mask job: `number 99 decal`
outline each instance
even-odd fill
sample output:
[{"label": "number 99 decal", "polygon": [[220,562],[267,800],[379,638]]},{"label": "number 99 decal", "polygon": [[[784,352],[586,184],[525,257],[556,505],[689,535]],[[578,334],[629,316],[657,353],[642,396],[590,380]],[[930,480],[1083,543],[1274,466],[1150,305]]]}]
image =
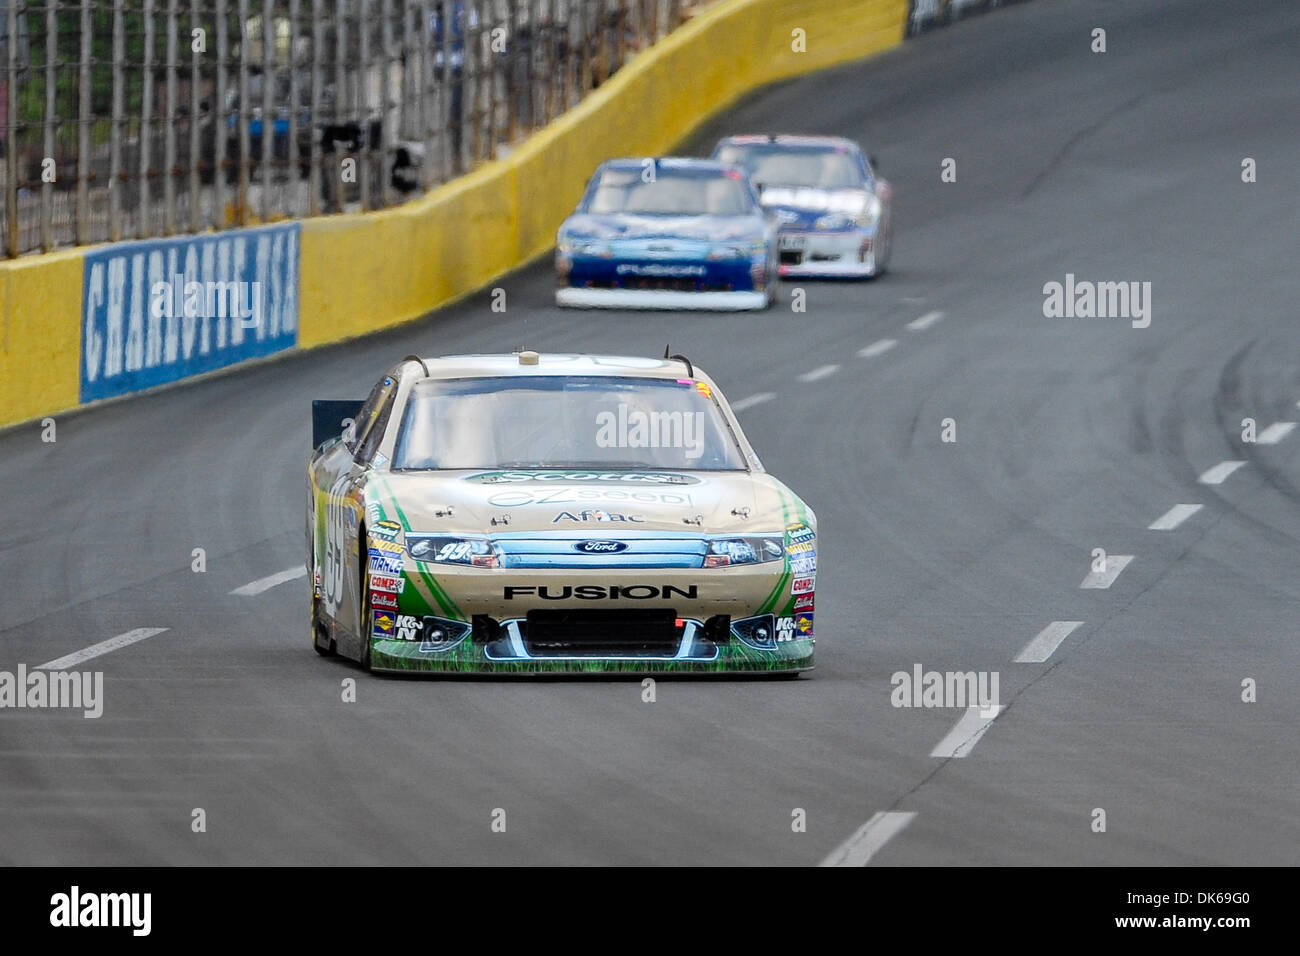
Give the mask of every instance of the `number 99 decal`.
[{"label": "number 99 decal", "polygon": [[353,503],[351,498],[352,484],[349,476],[343,476],[335,481],[327,493],[324,551],[324,566],[322,586],[327,613],[336,617],[343,598],[349,518],[353,513]]}]

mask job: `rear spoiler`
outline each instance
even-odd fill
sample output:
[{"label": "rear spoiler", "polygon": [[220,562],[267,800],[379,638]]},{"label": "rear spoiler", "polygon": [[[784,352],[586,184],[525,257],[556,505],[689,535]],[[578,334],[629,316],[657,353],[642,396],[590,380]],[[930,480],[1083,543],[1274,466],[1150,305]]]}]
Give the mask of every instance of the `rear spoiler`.
[{"label": "rear spoiler", "polygon": [[365,400],[312,400],[312,438],[313,448],[318,448],[327,441],[340,437],[347,422],[354,422]]}]

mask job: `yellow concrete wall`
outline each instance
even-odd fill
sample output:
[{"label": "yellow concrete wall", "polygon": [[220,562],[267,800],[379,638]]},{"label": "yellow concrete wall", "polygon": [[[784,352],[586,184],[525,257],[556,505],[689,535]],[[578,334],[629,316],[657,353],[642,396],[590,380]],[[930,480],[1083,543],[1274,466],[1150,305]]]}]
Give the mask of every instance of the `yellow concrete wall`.
[{"label": "yellow concrete wall", "polygon": [[75,406],[80,398],[80,324],[82,293],[82,250],[78,249],[0,263],[0,425],[11,424]]},{"label": "yellow concrete wall", "polygon": [[[604,158],[665,154],[704,120],[760,85],[879,52],[902,42],[908,0],[721,0],[651,49],[640,53],[580,104],[520,146],[509,158],[491,163],[401,207],[375,212],[304,220],[301,233],[299,317],[299,346],[306,348],[349,338],[411,320],[475,289],[551,247],[557,227],[574,207],[591,172]],[[83,249],[0,262],[0,427],[73,407],[79,402]],[[803,30],[804,52],[795,51],[795,30]]]}]

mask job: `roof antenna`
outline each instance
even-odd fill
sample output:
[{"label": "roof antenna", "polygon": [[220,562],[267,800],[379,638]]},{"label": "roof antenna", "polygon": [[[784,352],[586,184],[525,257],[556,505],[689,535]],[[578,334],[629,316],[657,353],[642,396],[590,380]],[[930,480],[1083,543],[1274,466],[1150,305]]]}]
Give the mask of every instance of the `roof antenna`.
[{"label": "roof antenna", "polygon": [[685,364],[688,372],[689,377],[694,378],[695,376],[693,366],[689,359],[680,354],[670,354],[670,345],[666,344],[663,359],[679,360]]}]

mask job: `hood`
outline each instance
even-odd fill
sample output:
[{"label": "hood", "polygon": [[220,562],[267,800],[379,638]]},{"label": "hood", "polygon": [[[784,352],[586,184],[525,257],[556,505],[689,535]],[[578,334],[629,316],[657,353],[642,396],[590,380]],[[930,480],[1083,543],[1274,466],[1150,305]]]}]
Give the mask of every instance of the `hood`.
[{"label": "hood", "polygon": [[765,474],[737,472],[603,471],[577,469],[561,471],[535,470],[504,470],[410,473],[390,473],[371,487],[387,512],[399,511],[414,532],[448,532],[485,535],[544,531],[597,538],[617,538],[621,531],[663,531],[716,533],[780,531],[797,518],[790,506],[795,497],[777,480]]},{"label": "hood", "polygon": [[560,235],[569,239],[610,241],[648,239],[686,239],[711,242],[755,241],[764,237],[765,221],[759,215],[745,216],[687,215],[679,216],[609,215],[578,214],[567,220],[560,230]]}]

